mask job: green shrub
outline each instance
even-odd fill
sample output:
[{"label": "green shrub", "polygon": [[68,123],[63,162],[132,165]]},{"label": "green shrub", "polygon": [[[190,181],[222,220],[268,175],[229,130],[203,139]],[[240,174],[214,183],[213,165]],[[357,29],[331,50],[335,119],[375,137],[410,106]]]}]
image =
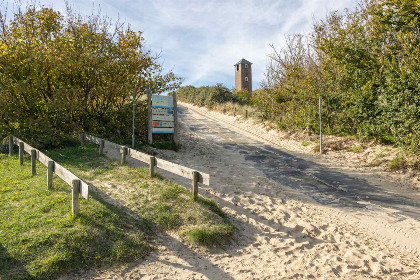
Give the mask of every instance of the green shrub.
[{"label": "green shrub", "polygon": [[318,131],[318,98],[322,96],[322,118],[325,134],[354,135],[362,139],[374,139],[386,143],[395,143],[415,151],[420,151],[420,104],[419,100],[420,90],[420,63],[418,59],[420,51],[420,38],[418,30],[420,19],[420,7],[416,0],[400,1],[395,0],[385,1],[373,1],[363,0],[361,5],[353,10],[349,9],[342,12],[332,12],[324,19],[314,24],[312,32],[307,35],[295,35],[287,37],[285,47],[273,49],[269,56],[269,61],[262,89],[254,92],[251,102],[267,113],[273,119],[280,123],[279,127],[291,129],[297,128]]},{"label": "green shrub", "polygon": [[238,90],[233,90],[233,95],[238,102],[238,103],[243,104],[250,104],[252,94],[248,91],[247,90],[243,90],[237,91]]},{"label": "green shrub", "polygon": [[407,161],[401,156],[397,156],[390,161],[388,165],[388,170],[391,171],[396,171],[404,169],[407,167]]},{"label": "green shrub", "polygon": [[217,84],[216,86],[204,86],[197,88],[193,86],[188,86],[182,87],[177,90],[177,98],[181,101],[188,102],[200,106],[206,106],[211,108],[217,104],[220,104],[228,102],[239,102],[238,97],[235,95],[228,89],[221,84]]},{"label": "green shrub", "polygon": [[7,154],[8,154],[9,150],[9,148],[8,144],[4,144],[0,143],[0,153]]},{"label": "green shrub", "polygon": [[[0,78],[1,82],[0,99],[0,138],[12,134],[29,142],[37,148],[46,148],[66,146],[74,134],[84,131],[111,139],[115,137],[123,139],[131,137],[131,122],[132,108],[131,101],[133,88],[137,89],[136,114],[136,136],[145,139],[147,135],[147,103],[142,97],[144,91],[140,89],[140,85],[146,85],[155,94],[176,90],[181,82],[172,72],[164,73],[157,57],[144,47],[142,35],[123,25],[118,27],[119,32],[114,32],[115,24],[100,15],[91,15],[88,19],[78,15],[69,10],[67,16],[50,8],[39,6],[34,3],[16,10],[0,31]],[[0,10],[0,18],[6,17],[3,5]],[[78,37],[76,45],[74,39]],[[138,79],[140,72],[142,79]]]},{"label": "green shrub", "polygon": [[300,144],[305,147],[309,145],[311,143],[309,141],[305,140]]}]

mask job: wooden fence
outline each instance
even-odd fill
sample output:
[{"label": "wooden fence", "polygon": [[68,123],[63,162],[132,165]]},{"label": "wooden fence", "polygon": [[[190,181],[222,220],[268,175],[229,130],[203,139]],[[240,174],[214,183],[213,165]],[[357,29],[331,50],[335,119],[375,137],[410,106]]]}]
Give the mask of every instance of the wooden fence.
[{"label": "wooden fence", "polygon": [[11,156],[13,153],[13,146],[14,144],[18,145],[19,149],[19,156],[20,164],[23,165],[24,161],[24,151],[31,155],[31,167],[32,175],[36,175],[36,159],[43,164],[48,168],[47,177],[47,189],[52,189],[52,178],[54,173],[64,181],[72,187],[72,211],[73,215],[77,215],[80,209],[79,202],[79,192],[82,196],[82,197],[88,200],[89,198],[89,185],[71,172],[38,150],[29,145],[18,138],[13,136],[9,136],[9,155]]},{"label": "wooden fence", "polygon": [[155,167],[168,171],[172,173],[186,178],[192,180],[192,192],[194,197],[197,197],[198,193],[198,182],[208,186],[210,185],[210,175],[205,173],[164,160],[138,151],[127,147],[119,145],[114,143],[94,136],[86,135],[82,134],[80,137],[81,145],[84,145],[85,141],[88,141],[99,145],[99,153],[103,154],[104,147],[115,149],[119,150],[121,155],[121,162],[122,164],[126,162],[126,157],[129,156],[133,158],[141,161],[145,163],[149,164],[150,176],[153,177],[155,172]]}]

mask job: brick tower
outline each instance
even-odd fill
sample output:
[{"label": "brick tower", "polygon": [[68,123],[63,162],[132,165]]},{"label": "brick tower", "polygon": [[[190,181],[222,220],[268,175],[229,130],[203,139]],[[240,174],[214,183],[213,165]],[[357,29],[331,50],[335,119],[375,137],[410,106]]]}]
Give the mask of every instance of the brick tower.
[{"label": "brick tower", "polygon": [[251,94],[252,92],[252,76],[251,65],[252,63],[244,59],[242,59],[234,65],[235,67],[235,86],[236,90],[244,90],[242,89],[248,90]]}]

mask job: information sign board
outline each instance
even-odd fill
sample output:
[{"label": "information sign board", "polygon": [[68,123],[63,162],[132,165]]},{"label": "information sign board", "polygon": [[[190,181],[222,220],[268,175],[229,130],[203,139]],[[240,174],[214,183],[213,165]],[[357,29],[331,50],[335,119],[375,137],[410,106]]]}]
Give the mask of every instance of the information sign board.
[{"label": "information sign board", "polygon": [[172,140],[176,143],[177,139],[176,123],[177,119],[176,92],[171,96],[152,95],[150,91],[148,91],[148,128],[149,126],[148,140],[149,144],[152,144],[153,138],[153,134],[158,133],[166,133],[173,134]]}]

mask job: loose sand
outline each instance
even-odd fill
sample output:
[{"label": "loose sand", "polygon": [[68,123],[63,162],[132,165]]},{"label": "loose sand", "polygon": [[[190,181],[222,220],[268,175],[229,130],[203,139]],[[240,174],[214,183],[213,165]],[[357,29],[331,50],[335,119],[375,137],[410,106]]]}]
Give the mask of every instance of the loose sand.
[{"label": "loose sand", "polygon": [[[211,187],[200,186],[199,193],[216,199],[237,229],[234,241],[219,248],[205,249],[188,245],[174,234],[159,233],[153,241],[157,250],[145,259],[127,266],[103,270],[92,270],[82,275],[68,276],[62,279],[286,279],[334,279],[338,278],[351,279],[377,278],[382,279],[420,279],[420,206],[413,204],[406,207],[379,201],[373,201],[367,196],[349,204],[335,196],[324,195],[321,200],[329,203],[318,203],[315,195],[305,195],[297,186],[316,184],[323,186],[318,178],[316,182],[311,179],[317,171],[295,169],[288,161],[295,161],[299,164],[316,162],[318,169],[336,169],[345,176],[362,178],[377,190],[395,191],[419,200],[412,184],[404,183],[403,177],[396,183],[380,171],[361,169],[355,155],[335,155],[331,152],[321,156],[312,154],[312,147],[302,147],[301,142],[285,137],[274,130],[268,131],[261,125],[254,125],[251,120],[243,120],[186,104],[180,104],[181,131],[180,136],[182,146],[179,152],[157,150],[158,156],[211,174]],[[124,193],[100,185],[118,203],[124,204]],[[190,182],[160,170],[164,176],[190,187]],[[274,159],[279,173],[289,174],[282,177],[271,176]],[[271,148],[288,151],[284,158]],[[118,157],[118,151],[106,150],[108,156]],[[132,165],[142,165],[130,159]]]}]

